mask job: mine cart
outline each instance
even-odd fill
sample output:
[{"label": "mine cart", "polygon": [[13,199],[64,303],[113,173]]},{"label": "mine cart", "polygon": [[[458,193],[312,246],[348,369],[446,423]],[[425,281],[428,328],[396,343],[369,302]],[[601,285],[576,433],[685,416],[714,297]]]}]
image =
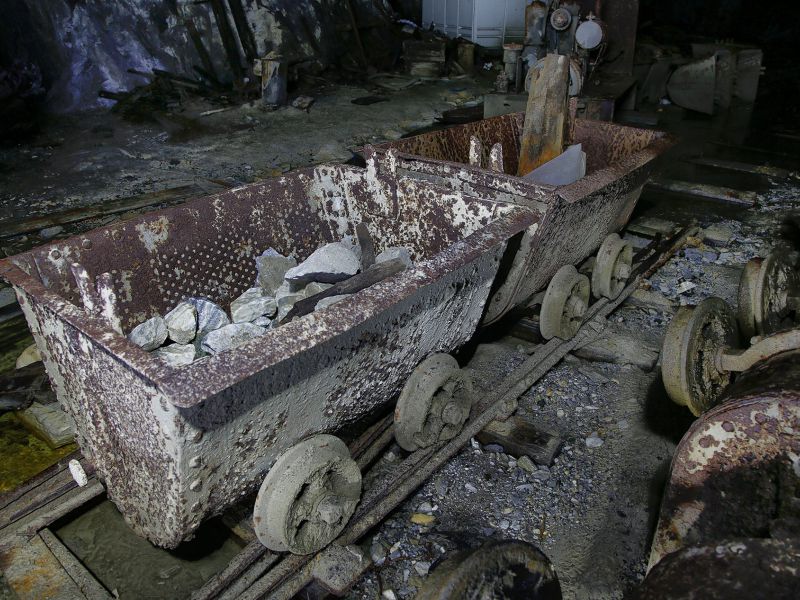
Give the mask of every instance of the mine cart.
[{"label": "mine cart", "polygon": [[[534,225],[540,216],[522,206],[480,199],[408,178],[389,180],[366,170],[343,166],[320,166],[151,213],[44,246],[0,262],[0,275],[13,284],[60,402],[76,423],[79,444],[131,528],[156,544],[171,549],[190,537],[202,521],[259,490],[254,513],[256,535],[271,549],[307,553],[321,548],[342,531],[360,498],[361,474],[343,442],[330,434],[386,408],[407,387],[395,430],[409,448],[454,436],[470,413],[468,386],[450,352],[469,340],[480,322],[508,240]],[[365,224],[378,252],[389,246],[407,246],[415,264],[331,306],[292,320],[233,349],[208,356],[181,367],[170,366],[132,343],[125,335],[147,318],[164,314],[184,298],[207,298],[224,307],[254,284],[256,256],[271,248],[302,261],[323,244],[356,234],[358,224]]]},{"label": "mine cart", "polygon": [[[614,233],[625,225],[654,166],[654,159],[672,145],[672,141],[664,132],[634,128],[606,122],[572,118],[567,134],[566,144],[581,144],[586,156],[586,175],[571,184],[559,186],[535,183],[516,175],[525,114],[518,112],[364,148],[368,163],[397,176],[408,175],[485,199],[513,203],[535,210],[541,217],[519,240],[515,240],[516,254],[504,269],[491,298],[485,317],[487,323],[495,321],[514,308],[532,303],[535,294],[548,287],[546,297],[539,299],[541,328],[545,337],[571,337],[579,323],[588,302],[591,288],[596,297],[613,297],[621,291],[629,270],[631,251]],[[594,253],[600,247],[590,280],[572,267]]]}]

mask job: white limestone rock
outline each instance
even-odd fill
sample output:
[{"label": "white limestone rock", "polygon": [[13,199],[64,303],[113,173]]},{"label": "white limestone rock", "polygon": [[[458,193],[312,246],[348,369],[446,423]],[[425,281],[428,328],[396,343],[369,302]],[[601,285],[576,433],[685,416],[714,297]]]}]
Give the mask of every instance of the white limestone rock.
[{"label": "white limestone rock", "polygon": [[274,297],[277,289],[283,284],[286,272],[297,265],[296,259],[291,256],[284,256],[271,247],[255,259],[258,272],[257,279],[257,283],[264,291],[266,295]]},{"label": "white limestone rock", "polygon": [[338,295],[331,296],[324,298],[318,302],[315,306],[315,311],[323,309],[349,297],[352,294],[344,294]]},{"label": "white limestone rock", "polygon": [[131,342],[137,345],[147,351],[152,351],[159,347],[166,341],[168,334],[167,326],[163,318],[157,315],[151,318],[137,326],[129,333],[128,338]]},{"label": "white limestone rock", "polygon": [[164,317],[170,339],[179,344],[186,344],[192,341],[195,337],[197,330],[197,309],[189,302],[184,301],[180,303]]},{"label": "white limestone rock", "polygon": [[399,246],[396,246],[387,248],[376,256],[375,261],[376,264],[399,258],[408,268],[413,267],[413,262],[408,248]]},{"label": "white limestone rock", "polygon": [[270,329],[274,327],[274,322],[270,317],[262,316],[252,321],[253,324],[266,329]]},{"label": "white limestone rock", "polygon": [[248,341],[264,334],[266,329],[250,323],[233,323],[212,331],[205,336],[202,342],[202,347],[203,351],[209,354],[216,354],[236,347]]},{"label": "white limestone rock", "polygon": [[230,324],[231,322],[226,312],[219,306],[210,300],[202,298],[191,298],[186,301],[195,307],[197,311],[197,338],[199,339],[210,332]]},{"label": "white limestone rock", "polygon": [[295,284],[300,283],[319,282],[332,284],[350,277],[358,273],[360,266],[359,259],[351,248],[340,242],[333,242],[325,245],[315,251],[302,263],[286,272],[285,280]]},{"label": "white limestone rock", "polygon": [[157,357],[172,367],[179,367],[192,363],[196,355],[196,350],[194,344],[179,344],[175,343],[158,349],[153,352],[153,355]]},{"label": "white limestone rock", "polygon": [[275,314],[277,310],[277,305],[275,299],[267,295],[261,287],[254,287],[249,289],[231,303],[231,316],[234,323],[238,323],[251,322],[260,317],[265,316],[271,316]]}]

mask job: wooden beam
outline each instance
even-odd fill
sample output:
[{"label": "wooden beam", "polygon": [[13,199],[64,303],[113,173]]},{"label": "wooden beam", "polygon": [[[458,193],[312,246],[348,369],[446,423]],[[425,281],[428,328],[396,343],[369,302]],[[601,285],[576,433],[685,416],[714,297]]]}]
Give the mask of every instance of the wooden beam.
[{"label": "wooden beam", "polygon": [[204,188],[195,184],[181,186],[112,201],[99,203],[88,206],[71,209],[57,213],[20,219],[11,219],[0,221],[0,238],[4,238],[38,231],[47,227],[72,223],[92,218],[125,212],[158,204],[183,200],[210,193]]},{"label": "wooden beam", "polygon": [[237,82],[241,82],[244,76],[244,71],[242,68],[238,45],[232,29],[227,17],[227,12],[222,0],[209,0],[213,11],[224,49],[234,77]]},{"label": "wooden beam", "polygon": [[686,181],[661,178],[651,180],[647,183],[648,188],[717,201],[742,206],[754,206],[757,196],[755,192],[738,190],[730,188]]},{"label": "wooden beam", "polygon": [[247,21],[245,12],[242,5],[241,0],[227,0],[241,44],[248,62],[251,64],[258,56],[257,48],[253,32],[250,27]]},{"label": "wooden beam", "polygon": [[563,149],[567,122],[568,103],[569,61],[568,57],[549,53],[544,59],[541,68],[534,71],[530,88],[521,143],[519,165],[517,175],[523,176],[562,153]]},{"label": "wooden beam", "polygon": [[738,172],[760,175],[779,178],[787,178],[790,174],[789,170],[767,165],[759,165],[743,162],[707,157],[696,157],[687,159],[690,163],[702,166]]}]

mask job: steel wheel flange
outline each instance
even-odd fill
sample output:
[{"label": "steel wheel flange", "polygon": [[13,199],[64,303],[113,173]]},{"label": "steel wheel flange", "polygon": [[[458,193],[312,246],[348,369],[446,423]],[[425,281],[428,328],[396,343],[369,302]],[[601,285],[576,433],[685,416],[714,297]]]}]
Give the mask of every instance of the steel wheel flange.
[{"label": "steel wheel flange", "polygon": [[714,405],[734,376],[731,372],[719,370],[717,356],[723,350],[736,348],[738,340],[737,322],[732,309],[722,299],[711,297],[693,307],[687,306],[681,307],[667,328],[662,351],[662,378],[668,394],[675,403],[687,406],[694,415],[699,416]]},{"label": "steel wheel flange", "polygon": [[737,316],[743,335],[748,339],[754,336],[768,335],[788,326],[798,323],[798,298],[800,294],[800,276],[784,252],[775,249],[765,259],[757,258],[751,259],[745,266],[739,283]]},{"label": "steel wheel flange", "polygon": [[289,551],[296,554],[308,554],[319,550],[335,539],[344,528],[359,502],[361,493],[361,473],[343,441],[333,435],[321,434],[305,439],[282,453],[263,481],[254,505],[254,526],[256,535],[263,545],[274,551]]},{"label": "steel wheel flange", "polygon": [[591,278],[591,287],[593,295],[597,298],[603,297],[614,300],[623,290],[630,276],[633,256],[632,246],[620,238],[617,233],[611,233],[605,239],[598,250]]},{"label": "steel wheel flange", "polygon": [[543,338],[548,339],[558,337],[565,340],[573,337],[579,328],[588,307],[590,291],[590,283],[588,277],[579,273],[573,265],[565,265],[558,270],[551,280],[545,293],[540,312],[540,330]]},{"label": "steel wheel flange", "polygon": [[394,419],[395,437],[398,444],[407,451],[412,451],[430,446],[453,438],[460,432],[469,415],[472,404],[472,386],[468,375],[460,369],[456,360],[448,354],[440,353],[431,355],[417,366],[407,381],[397,402]]}]

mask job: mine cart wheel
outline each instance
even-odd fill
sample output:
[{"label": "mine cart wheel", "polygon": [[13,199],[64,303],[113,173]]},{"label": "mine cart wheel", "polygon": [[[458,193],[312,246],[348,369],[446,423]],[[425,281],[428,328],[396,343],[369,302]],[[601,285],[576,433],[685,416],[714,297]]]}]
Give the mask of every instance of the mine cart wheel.
[{"label": "mine cart wheel", "polygon": [[746,339],[759,335],[768,335],[798,322],[798,296],[800,296],[800,276],[784,252],[776,249],[766,259],[754,258],[747,263],[740,279],[738,295],[738,319],[741,330]]},{"label": "mine cart wheel", "polygon": [[732,373],[718,370],[717,357],[720,351],[735,348],[738,341],[738,333],[735,315],[727,303],[720,299],[712,297],[703,301],[695,307],[681,306],[667,329],[662,350],[662,379],[670,398],[677,404],[687,406],[695,416],[699,416],[713,406],[732,379]]},{"label": "mine cart wheel", "polygon": [[573,265],[565,265],[559,269],[551,280],[545,293],[540,312],[540,328],[541,334],[546,340],[556,337],[566,340],[572,338],[578,330],[588,307],[590,291],[590,283],[588,277],[579,273]]},{"label": "mine cart wheel", "polygon": [[591,279],[592,294],[597,298],[604,297],[612,300],[619,296],[626,284],[631,273],[633,255],[632,246],[621,238],[617,233],[611,233],[604,240],[598,251]]},{"label": "mine cart wheel", "polygon": [[474,550],[458,552],[444,560],[431,574],[418,594],[415,600],[459,600],[463,599],[532,600],[560,600],[562,596],[560,584],[548,557],[528,542],[508,541],[488,543]]},{"label": "mine cart wheel", "polygon": [[256,535],[263,545],[274,551],[289,551],[296,554],[308,554],[319,550],[335,539],[342,531],[355,510],[361,495],[361,473],[343,441],[333,435],[321,434],[304,440],[282,453],[263,481],[255,502],[254,513],[254,526]]},{"label": "mine cart wheel", "polygon": [[448,354],[441,353],[430,356],[417,366],[408,379],[397,402],[394,419],[395,437],[397,442],[404,450],[411,451],[431,446],[439,442],[451,439],[460,432],[470,413],[473,398],[471,381],[468,375],[460,369],[456,360]]}]

